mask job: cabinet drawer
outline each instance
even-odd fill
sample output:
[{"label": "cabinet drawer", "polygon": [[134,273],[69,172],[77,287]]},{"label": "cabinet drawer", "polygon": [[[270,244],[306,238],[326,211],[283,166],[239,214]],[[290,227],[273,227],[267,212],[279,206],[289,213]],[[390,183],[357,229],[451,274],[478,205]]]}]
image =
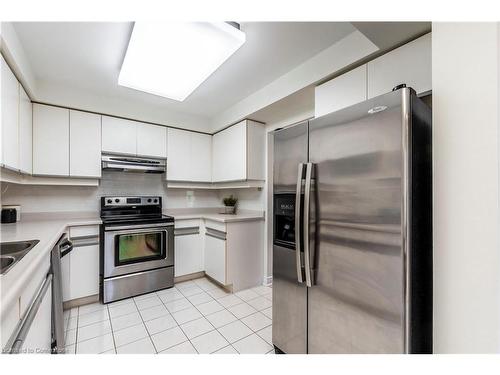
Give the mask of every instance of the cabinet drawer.
[{"label": "cabinet drawer", "polygon": [[176,220],[175,223],[175,228],[181,228],[196,227],[200,227],[201,225],[201,220],[199,219],[187,219],[183,220]]},{"label": "cabinet drawer", "polygon": [[90,225],[86,226],[74,226],[69,228],[69,237],[71,238],[82,237],[95,236],[99,236],[99,226],[97,225]]},{"label": "cabinet drawer", "polygon": [[206,219],[208,220],[205,220],[205,227],[207,228],[211,228],[217,230],[217,231],[226,232],[226,224],[224,223],[210,220]]}]

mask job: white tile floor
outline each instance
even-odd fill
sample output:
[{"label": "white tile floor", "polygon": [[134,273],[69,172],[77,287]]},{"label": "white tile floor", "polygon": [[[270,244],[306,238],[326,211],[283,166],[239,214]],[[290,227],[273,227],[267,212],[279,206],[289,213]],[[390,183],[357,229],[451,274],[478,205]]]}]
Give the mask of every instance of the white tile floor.
[{"label": "white tile floor", "polygon": [[64,317],[70,321],[66,333],[66,352],[72,354],[88,353],[149,354],[158,353],[165,354],[224,353],[228,354],[247,353],[272,353],[272,287],[260,286],[231,294],[220,288],[206,278],[202,278],[175,284],[176,287],[105,305],[98,303],[83,306],[66,311]]}]

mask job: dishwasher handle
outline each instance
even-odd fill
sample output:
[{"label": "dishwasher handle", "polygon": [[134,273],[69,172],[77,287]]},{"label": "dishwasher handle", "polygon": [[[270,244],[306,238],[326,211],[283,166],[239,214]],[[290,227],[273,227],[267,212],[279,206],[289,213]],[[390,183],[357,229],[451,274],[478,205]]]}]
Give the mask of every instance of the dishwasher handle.
[{"label": "dishwasher handle", "polygon": [[62,258],[68,254],[73,250],[73,244],[70,240],[66,238],[59,244],[60,257]]}]

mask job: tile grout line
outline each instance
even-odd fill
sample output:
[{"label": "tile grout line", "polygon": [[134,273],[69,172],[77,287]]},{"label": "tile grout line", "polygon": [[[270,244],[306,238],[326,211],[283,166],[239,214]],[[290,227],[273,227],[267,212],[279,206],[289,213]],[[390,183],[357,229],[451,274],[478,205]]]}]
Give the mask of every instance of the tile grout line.
[{"label": "tile grout line", "polygon": [[[193,347],[198,354],[199,354],[198,350],[196,348],[191,342],[185,331],[183,330],[181,326],[167,307],[163,300],[159,297],[158,297],[164,306],[165,308],[172,317],[176,323],[179,328],[185,336],[187,339],[187,341],[184,341],[178,344],[173,345],[162,350],[162,352],[169,349],[173,347],[181,344],[185,342],[189,342]],[[188,302],[192,305],[191,301],[189,301],[186,297],[182,292],[182,291],[175,287],[175,284],[173,288],[174,288],[179,291]],[[189,307],[188,308],[180,310],[179,311],[187,310]],[[172,329],[176,327],[173,327],[169,329]],[[162,331],[160,332],[165,332],[166,330]]]},{"label": "tile grout line", "polygon": [[117,350],[116,345],[114,334],[113,326],[109,309],[109,307],[110,306],[106,305],[106,309],[107,311],[110,324],[111,330],[111,335],[113,340],[113,344],[115,352],[115,354],[118,354]]},{"label": "tile grout line", "polygon": [[[132,300],[138,312],[139,316],[146,331],[155,351],[155,354],[158,354],[158,351],[153,341],[145,323],[145,322],[134,298],[132,296]],[[132,343],[143,339],[142,337],[141,339],[130,342]],[[162,303],[161,299],[160,300]],[[124,344],[127,345],[129,344]],[[159,298],[158,296],[157,298]],[[155,294],[156,296],[156,293]]]}]

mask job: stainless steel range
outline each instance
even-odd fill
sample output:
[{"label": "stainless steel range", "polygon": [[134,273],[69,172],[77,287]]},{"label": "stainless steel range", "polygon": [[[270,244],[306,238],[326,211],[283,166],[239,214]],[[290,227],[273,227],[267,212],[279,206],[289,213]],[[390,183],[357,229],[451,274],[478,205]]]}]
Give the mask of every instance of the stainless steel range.
[{"label": "stainless steel range", "polygon": [[106,303],[174,286],[174,218],[162,214],[162,198],[157,196],[132,196],[125,197],[107,196],[101,198],[101,216],[102,220],[100,242],[100,301]]}]

